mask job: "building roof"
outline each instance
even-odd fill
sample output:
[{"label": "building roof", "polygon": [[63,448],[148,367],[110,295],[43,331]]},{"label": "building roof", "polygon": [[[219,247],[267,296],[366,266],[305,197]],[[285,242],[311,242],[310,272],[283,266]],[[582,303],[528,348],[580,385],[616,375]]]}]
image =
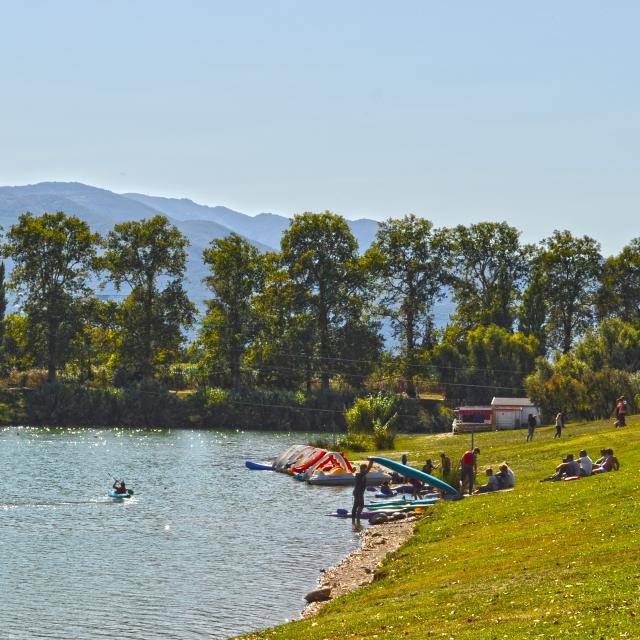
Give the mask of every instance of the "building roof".
[{"label": "building roof", "polygon": [[517,398],[498,397],[494,397],[491,402],[491,406],[501,406],[524,407],[533,407],[534,405],[530,399],[525,397]]}]

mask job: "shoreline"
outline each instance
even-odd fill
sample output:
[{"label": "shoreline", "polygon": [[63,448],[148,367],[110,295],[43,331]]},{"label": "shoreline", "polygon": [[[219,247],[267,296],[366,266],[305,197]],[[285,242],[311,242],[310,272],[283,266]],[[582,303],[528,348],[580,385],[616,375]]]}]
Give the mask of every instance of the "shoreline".
[{"label": "shoreline", "polygon": [[301,610],[301,619],[308,619],[317,615],[326,604],[341,596],[345,595],[370,584],[383,574],[376,573],[383,561],[389,554],[394,552],[410,539],[414,532],[415,524],[422,516],[412,514],[405,519],[385,523],[366,527],[362,532],[360,547],[349,554],[336,565],[327,570],[322,570],[317,580],[317,584],[311,594],[319,590],[330,589],[330,598],[319,601],[310,602]]}]

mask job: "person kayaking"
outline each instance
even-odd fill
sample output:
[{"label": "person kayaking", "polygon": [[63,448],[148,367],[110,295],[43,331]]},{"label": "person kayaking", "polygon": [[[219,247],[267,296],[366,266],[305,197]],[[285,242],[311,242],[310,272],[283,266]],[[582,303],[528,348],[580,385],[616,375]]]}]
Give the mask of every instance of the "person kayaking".
[{"label": "person kayaking", "polygon": [[127,494],[128,490],[125,484],[124,480],[115,480],[112,486],[112,487],[117,494]]}]

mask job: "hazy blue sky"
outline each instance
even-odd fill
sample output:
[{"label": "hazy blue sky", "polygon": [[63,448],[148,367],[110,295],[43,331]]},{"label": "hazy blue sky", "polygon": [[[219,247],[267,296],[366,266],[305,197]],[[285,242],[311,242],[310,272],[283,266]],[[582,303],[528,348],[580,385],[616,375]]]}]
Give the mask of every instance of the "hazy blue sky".
[{"label": "hazy blue sky", "polygon": [[48,180],[76,180],[119,191],[134,190],[161,195],[186,196],[207,204],[223,204],[248,213],[272,211],[288,215],[305,210],[330,209],[350,217],[384,218],[414,212],[442,225],[503,218],[523,230],[525,240],[537,240],[559,227],[595,236],[609,253],[640,234],[640,146],[638,2],[534,1],[301,1],[37,1],[0,3],[0,184],[20,184]]}]

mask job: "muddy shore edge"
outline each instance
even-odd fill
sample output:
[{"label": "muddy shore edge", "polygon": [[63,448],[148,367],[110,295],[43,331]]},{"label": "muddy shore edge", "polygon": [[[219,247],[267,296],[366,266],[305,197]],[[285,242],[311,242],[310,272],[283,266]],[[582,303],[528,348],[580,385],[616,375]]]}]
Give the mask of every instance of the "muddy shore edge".
[{"label": "muddy shore edge", "polygon": [[308,595],[321,594],[329,589],[328,599],[308,603],[304,608],[301,613],[303,619],[311,618],[318,614],[324,605],[336,598],[351,592],[374,581],[376,575],[376,571],[386,556],[401,547],[413,534],[416,523],[420,516],[412,514],[405,519],[368,527],[362,530],[362,540],[360,548],[352,552],[336,565],[326,571],[322,570],[314,590]]}]

